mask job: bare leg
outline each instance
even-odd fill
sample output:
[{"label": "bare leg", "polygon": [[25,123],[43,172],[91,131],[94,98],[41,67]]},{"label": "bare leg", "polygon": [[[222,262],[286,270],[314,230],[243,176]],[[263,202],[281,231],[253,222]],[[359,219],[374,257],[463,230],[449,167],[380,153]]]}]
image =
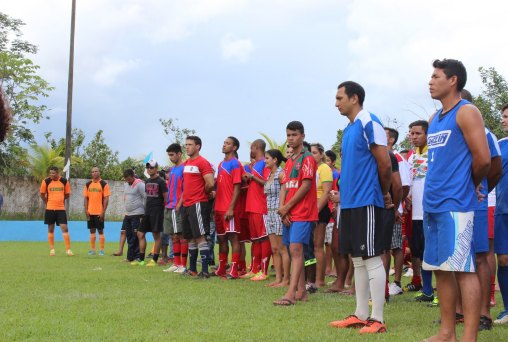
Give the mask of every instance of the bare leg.
[{"label": "bare leg", "polygon": [[297,291],[305,291],[304,265],[303,248],[303,244],[299,243],[291,243],[290,247],[292,270],[290,277],[290,282],[289,287],[284,297],[290,300],[296,300]]},{"label": "bare leg", "polygon": [[318,223],[314,231],[314,252],[316,259],[316,280],[315,282],[317,287],[323,287],[325,284],[325,267],[326,265],[324,249],[324,244],[326,229],[326,223]]},{"label": "bare leg", "polygon": [[280,251],[280,247],[275,234],[270,234],[269,237],[272,249],[273,263],[275,270],[276,275],[275,277],[275,281],[267,285],[268,286],[273,286],[278,284],[282,282],[282,276],[283,272],[282,267],[282,257]]},{"label": "bare leg", "polygon": [[[480,313],[480,302],[481,300],[479,295],[480,291],[480,283],[476,273],[456,272],[455,275],[457,283],[461,290],[462,303],[464,311],[464,329],[462,339],[464,341],[476,341],[477,337]],[[440,299],[444,298],[440,294]]]},{"label": "bare leg", "polygon": [[457,293],[457,285],[454,272],[439,271],[435,271],[436,280],[440,302],[441,325],[438,334],[428,339],[428,341],[457,341],[455,330],[455,312]]},{"label": "bare leg", "polygon": [[403,267],[404,259],[404,255],[402,249],[395,249],[391,252],[393,252],[394,262],[394,270],[395,272],[394,277],[394,281],[399,282],[400,284],[401,280]]}]

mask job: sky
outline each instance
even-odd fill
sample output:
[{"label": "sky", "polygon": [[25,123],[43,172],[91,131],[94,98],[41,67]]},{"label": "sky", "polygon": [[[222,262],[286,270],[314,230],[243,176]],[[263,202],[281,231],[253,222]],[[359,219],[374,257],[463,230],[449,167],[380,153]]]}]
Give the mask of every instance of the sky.
[{"label": "sky", "polygon": [[[478,67],[493,67],[504,76],[508,75],[508,45],[504,40],[508,3],[496,1],[438,1],[370,0],[352,1],[330,0],[185,0],[77,0],[73,110],[72,126],[84,130],[88,142],[99,129],[103,129],[106,143],[124,159],[129,156],[141,159],[150,151],[162,165],[169,164],[165,150],[172,140],[164,134],[158,118],[177,119],[178,127],[195,129],[203,141],[201,154],[215,165],[221,161],[223,140],[229,135],[236,136],[240,142],[239,156],[243,162],[249,159],[249,143],[261,137],[260,131],[279,142],[285,141],[285,126],[292,120],[303,121],[307,142],[321,142],[328,149],[335,142],[337,130],[346,127],[347,121],[334,106],[337,84],[353,79],[366,89],[364,108],[377,115],[386,125],[399,126],[401,134],[405,134],[409,123],[422,118],[427,119],[440,105],[429,97],[428,86],[434,59],[453,58],[463,61],[468,71],[467,88],[476,96],[482,88]],[[40,68],[40,75],[56,88],[40,103],[48,106],[50,119],[32,127],[39,143],[44,143],[44,132],[51,132],[56,139],[65,135],[71,0],[17,0],[3,3],[1,11],[24,22],[24,38],[39,47],[39,53],[30,57]]]}]

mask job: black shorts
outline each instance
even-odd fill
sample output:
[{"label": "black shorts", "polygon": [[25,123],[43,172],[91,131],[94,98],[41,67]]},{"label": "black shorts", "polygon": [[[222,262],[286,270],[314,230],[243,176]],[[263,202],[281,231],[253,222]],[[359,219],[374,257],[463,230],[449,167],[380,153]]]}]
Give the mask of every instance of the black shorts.
[{"label": "black shorts", "polygon": [[66,211],[64,210],[46,210],[45,213],[44,220],[44,224],[51,225],[56,223],[56,225],[60,226],[60,224],[67,224],[67,218]]},{"label": "black shorts", "polygon": [[331,212],[329,207],[327,206],[325,206],[319,213],[318,223],[321,223],[328,224],[330,220],[331,216]]},{"label": "black shorts", "polygon": [[210,206],[208,202],[198,202],[188,207],[184,207],[182,217],[183,237],[186,239],[195,239],[201,236],[206,236],[210,234]]},{"label": "black shorts", "polygon": [[123,231],[131,230],[133,231],[137,231],[140,227],[143,215],[126,215],[124,218],[121,229]]},{"label": "black shorts", "polygon": [[423,220],[412,220],[412,232],[411,236],[409,240],[409,244],[411,252],[411,256],[423,260],[425,241],[423,227]]},{"label": "black shorts", "polygon": [[380,255],[386,248],[386,240],[383,236],[383,232],[384,224],[383,220],[384,216],[384,208],[382,208],[371,205],[357,208],[341,209],[339,235],[339,253],[344,254],[351,254],[352,257],[370,257]]},{"label": "black shorts", "polygon": [[104,228],[104,221],[100,220],[100,216],[98,215],[90,215],[90,220],[87,221],[87,225],[88,229],[96,229],[103,230]]},{"label": "black shorts", "polygon": [[314,224],[314,229],[311,230],[310,235],[309,243],[307,244],[303,244],[304,262],[306,267],[311,265],[316,264],[316,260],[314,252],[314,232],[315,226]]},{"label": "black shorts", "polygon": [[163,226],[164,206],[157,206],[155,207],[151,207],[146,209],[145,214],[142,219],[141,225],[138,229],[139,232],[147,233],[145,232],[159,233],[163,231]]},{"label": "black shorts", "polygon": [[384,213],[383,228],[382,238],[384,251],[390,251],[391,249],[393,233],[395,221],[395,213],[393,209],[383,209]]}]

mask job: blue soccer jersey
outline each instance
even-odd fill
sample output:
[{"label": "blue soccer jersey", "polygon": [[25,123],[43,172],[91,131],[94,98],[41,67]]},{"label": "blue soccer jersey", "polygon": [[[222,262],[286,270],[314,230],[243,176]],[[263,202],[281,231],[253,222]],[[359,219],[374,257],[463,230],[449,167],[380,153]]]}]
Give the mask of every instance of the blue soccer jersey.
[{"label": "blue soccer jersey", "polygon": [[436,113],[428,128],[428,170],[424,186],[423,208],[425,212],[436,213],[449,211],[460,212],[474,211],[479,207],[471,171],[472,155],[467,145],[462,132],[456,121],[457,111],[464,105],[469,104],[467,100],[462,100],[442,117],[442,108]]},{"label": "blue soccer jersey", "polygon": [[503,138],[498,141],[501,153],[502,163],[502,167],[503,173],[496,187],[496,204],[495,215],[508,214],[508,138]]},{"label": "blue soccer jersey", "polygon": [[365,206],[372,205],[384,208],[383,194],[379,180],[377,163],[370,150],[370,145],[376,145],[387,146],[386,134],[380,120],[374,115],[363,109],[356,117],[354,122],[348,124],[344,132],[342,143],[342,162],[340,178],[340,185],[341,208],[345,209],[352,208],[357,208]]},{"label": "blue soccer jersey", "polygon": [[[499,145],[497,141],[497,137],[489,130],[485,127],[485,131],[489,148],[490,156],[491,154],[491,159],[494,158],[499,157],[501,154]],[[485,195],[485,199],[479,203],[479,208],[476,210],[488,210],[488,202],[487,198],[488,194],[488,181],[485,177],[482,181],[482,186],[481,193]]]}]

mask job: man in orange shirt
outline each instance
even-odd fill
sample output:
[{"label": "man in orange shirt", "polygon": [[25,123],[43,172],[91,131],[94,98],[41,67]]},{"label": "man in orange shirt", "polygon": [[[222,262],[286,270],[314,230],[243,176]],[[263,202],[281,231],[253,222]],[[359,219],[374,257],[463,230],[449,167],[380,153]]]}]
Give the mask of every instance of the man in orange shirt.
[{"label": "man in orange shirt", "polygon": [[69,197],[71,190],[68,180],[59,176],[59,171],[58,167],[52,166],[49,172],[49,177],[42,181],[40,189],[40,195],[46,206],[44,223],[48,225],[48,240],[50,247],[50,256],[55,256],[54,241],[54,234],[55,222],[61,229],[66,249],[66,253],[69,257],[74,255],[70,248],[70,237],[68,232],[67,219],[65,208],[65,200]]},{"label": "man in orange shirt", "polygon": [[87,225],[90,232],[90,244],[91,248],[87,255],[95,255],[96,253],[95,246],[96,248],[96,230],[99,230],[99,236],[100,248],[99,255],[104,256],[104,252],[105,238],[103,233],[105,213],[107,208],[110,194],[110,189],[108,184],[100,178],[100,169],[97,167],[93,167],[91,172],[92,180],[86,183],[83,190],[84,202],[84,208],[87,219]]}]

